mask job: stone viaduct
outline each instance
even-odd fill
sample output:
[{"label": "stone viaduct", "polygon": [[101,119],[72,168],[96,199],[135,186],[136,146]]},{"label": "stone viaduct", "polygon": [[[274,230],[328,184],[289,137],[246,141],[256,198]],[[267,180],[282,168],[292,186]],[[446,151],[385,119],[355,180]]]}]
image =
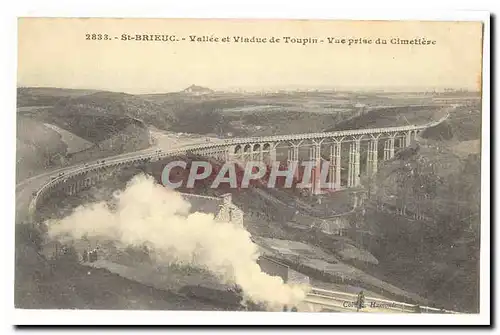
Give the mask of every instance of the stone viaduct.
[{"label": "stone viaduct", "polygon": [[[427,128],[435,126],[445,120],[449,114],[438,120],[424,125],[410,125],[406,126],[314,133],[228,139],[201,143],[170,150],[151,150],[105,160],[101,160],[96,163],[82,165],[53,177],[36,192],[30,204],[30,215],[34,214],[38,206],[52,193],[57,191],[62,192],[70,196],[82,190],[90,187],[107,178],[118,168],[128,166],[138,166],[173,156],[188,154],[194,154],[213,158],[225,161],[238,161],[259,160],[269,162],[276,161],[276,150],[280,145],[285,147],[288,151],[288,162],[299,162],[299,151],[307,150],[309,160],[320,164],[322,157],[322,149],[327,148],[329,152],[329,182],[333,183],[339,187],[360,187],[361,164],[366,164],[364,171],[368,174],[374,174],[377,170],[379,156],[388,161],[394,157],[395,149],[407,146],[414,140],[418,133]],[[344,146],[348,146],[347,177],[347,185],[341,185],[342,154]],[[360,162],[362,144],[366,144],[367,151],[366,162]],[[383,142],[383,155],[379,155],[379,142]],[[313,190],[318,188],[313,185]]]}]

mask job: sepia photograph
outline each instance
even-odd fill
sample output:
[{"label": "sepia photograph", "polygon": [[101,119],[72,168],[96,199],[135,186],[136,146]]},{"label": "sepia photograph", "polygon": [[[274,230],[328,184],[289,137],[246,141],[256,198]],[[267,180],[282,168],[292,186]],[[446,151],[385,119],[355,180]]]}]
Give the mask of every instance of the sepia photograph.
[{"label": "sepia photograph", "polygon": [[298,314],[333,313],[331,319],[368,317],[370,313],[399,316],[409,314],[466,315],[484,313],[483,274],[482,256],[489,254],[482,231],[491,224],[482,216],[482,159],[485,154],[482,129],[489,128],[489,106],[485,105],[483,69],[485,22],[480,20],[340,20],[92,18],[19,17],[18,24],[15,173],[15,257],[14,309],[25,312],[64,311],[222,312],[249,315],[263,312],[292,319]]}]

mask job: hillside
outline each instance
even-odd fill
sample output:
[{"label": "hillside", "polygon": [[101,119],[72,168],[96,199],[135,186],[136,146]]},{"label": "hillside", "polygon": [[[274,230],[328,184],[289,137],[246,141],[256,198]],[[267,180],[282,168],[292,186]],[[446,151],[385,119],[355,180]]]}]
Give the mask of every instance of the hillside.
[{"label": "hillside", "polygon": [[457,107],[451,114],[449,118],[436,127],[430,128],[422,132],[421,137],[434,140],[452,140],[460,142],[480,139],[481,129],[481,115],[479,102],[475,104],[467,104]]},{"label": "hillside", "polygon": [[67,146],[62,140],[60,134],[53,130],[47,127],[42,123],[27,117],[21,116],[17,116],[16,143],[16,180],[20,180],[29,177],[54,165],[59,165],[64,163]]},{"label": "hillside", "polygon": [[[159,119],[156,115],[158,110],[156,105],[135,96],[126,94],[105,92],[95,92],[36,88],[38,89],[19,89],[17,94],[22,95],[30,94],[38,96],[50,97],[52,105],[44,108],[18,108],[17,158],[19,179],[47,169],[73,164],[83,161],[139,150],[148,147],[150,139],[149,131],[144,121],[137,116],[141,115],[152,122]],[[22,105],[27,102],[21,99],[17,102]]]},{"label": "hillside", "polygon": [[[62,99],[55,104],[53,108],[45,113],[45,117],[52,121],[57,125],[61,122],[61,127],[70,131],[85,139],[103,140],[131,124],[161,124],[163,129],[168,128],[169,125],[175,118],[172,114],[167,112],[162,106],[156,103],[148,101],[137,96],[123,93],[101,92],[78,97],[69,97]],[[93,127],[89,127],[89,123],[94,123]]]},{"label": "hillside", "polygon": [[369,110],[360,110],[356,116],[341,122],[336,125],[327,131],[352,129],[375,128],[402,126],[417,124],[424,124],[437,119],[442,116],[439,112],[442,107],[429,105],[427,106],[395,107],[377,108]]},{"label": "hillside", "polygon": [[[466,139],[478,141],[480,135],[476,130],[475,124],[479,123],[479,113],[470,114],[469,122],[457,122],[463,119],[463,113],[459,112],[451,117],[447,124],[430,129],[423,134],[428,139],[421,139],[410,147],[396,154],[395,159],[381,165],[376,179],[363,225],[377,237],[377,241],[368,245],[369,249],[380,261],[378,268],[373,270],[385,278],[423,295],[450,308],[458,310],[477,311],[479,302],[478,289],[479,283],[480,203],[480,153],[457,153],[456,147]],[[395,212],[375,210],[376,202],[385,204],[387,208],[404,208],[407,213],[421,213],[425,219],[415,221],[393,214]]]},{"label": "hillside", "polygon": [[18,107],[43,106],[47,108],[30,111],[27,107],[23,109],[24,114],[36,118],[41,121],[55,125],[89,141],[101,141],[114,135],[131,124],[154,125],[157,129],[204,134],[211,133],[220,133],[220,127],[224,128],[223,132],[230,132],[234,130],[219,114],[219,109],[228,104],[232,107],[242,105],[241,100],[234,103],[226,99],[202,100],[196,95],[176,93],[145,95],[136,95],[116,92],[71,90],[44,88],[19,88],[18,93]]},{"label": "hillside", "polygon": [[17,107],[34,106],[52,106],[60,100],[60,99],[65,98],[70,96],[74,97],[87,95],[96,92],[96,90],[70,89],[57,88],[45,87],[21,87],[17,89]]}]

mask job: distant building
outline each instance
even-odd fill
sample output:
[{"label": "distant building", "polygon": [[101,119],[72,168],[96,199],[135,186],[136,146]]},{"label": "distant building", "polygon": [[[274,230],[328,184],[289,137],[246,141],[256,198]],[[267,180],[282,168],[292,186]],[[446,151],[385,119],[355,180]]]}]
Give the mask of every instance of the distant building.
[{"label": "distant building", "polygon": [[190,202],[191,206],[191,213],[200,212],[214,215],[216,221],[225,222],[232,222],[241,225],[243,225],[244,212],[232,203],[232,197],[230,193],[222,195],[221,197],[214,197],[184,193],[182,195],[184,199]]},{"label": "distant building", "polygon": [[194,95],[201,95],[210,94],[214,93],[214,91],[208,88],[200,86],[195,85],[191,85],[182,92],[187,93]]}]

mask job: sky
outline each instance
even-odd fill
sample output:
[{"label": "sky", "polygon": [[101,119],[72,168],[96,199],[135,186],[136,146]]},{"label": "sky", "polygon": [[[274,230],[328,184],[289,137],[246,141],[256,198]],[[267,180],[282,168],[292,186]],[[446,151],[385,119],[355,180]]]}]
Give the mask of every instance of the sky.
[{"label": "sky", "polygon": [[[154,93],[178,91],[194,84],[220,90],[249,89],[335,88],[412,89],[456,88],[479,90],[481,79],[482,25],[478,22],[367,21],[287,20],[156,19],[50,18],[20,18],[18,24],[18,86],[24,86],[97,89],[133,93]],[[149,34],[175,36],[176,42],[121,40],[123,34],[131,36]],[[389,43],[394,38],[407,39],[423,38],[435,41],[434,45],[406,45]],[[372,40],[371,44],[350,44],[328,43],[328,37],[340,40],[359,39]],[[267,38],[268,43],[246,43],[234,42],[234,36]],[[284,43],[284,37],[301,39],[316,38],[319,43]],[[190,36],[219,38],[218,42],[191,42]],[[109,40],[92,40],[92,34],[108,35]],[[279,43],[269,43],[270,37],[280,38]],[[388,44],[375,44],[377,39],[386,40]]]}]

